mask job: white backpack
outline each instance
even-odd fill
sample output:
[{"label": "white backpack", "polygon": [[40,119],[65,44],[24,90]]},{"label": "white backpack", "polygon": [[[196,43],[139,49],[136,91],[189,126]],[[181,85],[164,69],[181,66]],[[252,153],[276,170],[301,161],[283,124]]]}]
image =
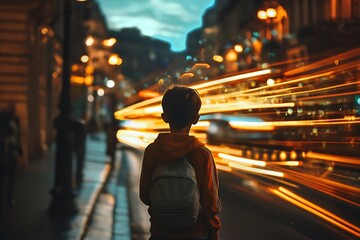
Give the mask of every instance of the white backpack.
[{"label": "white backpack", "polygon": [[197,183],[195,171],[191,164],[185,159],[185,158],[181,158],[169,164],[158,166],[155,170],[152,177],[152,185],[150,191],[150,199],[151,205],[150,209],[151,221],[155,222],[161,226],[175,228],[184,228],[193,225],[197,220],[199,212],[201,208],[199,191],[197,187]]}]

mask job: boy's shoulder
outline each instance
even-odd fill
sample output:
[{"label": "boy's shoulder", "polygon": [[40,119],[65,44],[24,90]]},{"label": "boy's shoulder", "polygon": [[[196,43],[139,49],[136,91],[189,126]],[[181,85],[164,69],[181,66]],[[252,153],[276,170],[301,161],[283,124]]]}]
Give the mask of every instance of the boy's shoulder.
[{"label": "boy's shoulder", "polygon": [[212,154],[211,150],[206,147],[207,146],[203,146],[198,148],[199,150],[200,151],[204,154],[208,156],[212,156]]},{"label": "boy's shoulder", "polygon": [[144,150],[145,153],[153,151],[155,147],[155,143],[153,142],[149,144],[148,144]]},{"label": "boy's shoulder", "polygon": [[203,146],[199,147],[193,150],[191,154],[195,155],[196,158],[199,158],[199,160],[208,161],[208,160],[214,158],[212,157],[212,153],[206,146]]}]

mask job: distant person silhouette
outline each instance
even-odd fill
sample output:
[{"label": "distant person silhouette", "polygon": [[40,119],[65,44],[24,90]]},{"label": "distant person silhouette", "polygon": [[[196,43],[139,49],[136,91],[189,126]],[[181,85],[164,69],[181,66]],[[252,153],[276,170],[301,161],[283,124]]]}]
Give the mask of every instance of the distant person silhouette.
[{"label": "distant person silhouette", "polygon": [[2,115],[2,132],[1,130],[2,153],[3,161],[2,159],[4,177],[7,178],[5,182],[7,182],[7,193],[6,198],[9,206],[13,206],[15,203],[13,196],[16,171],[19,158],[23,153],[20,140],[19,120],[16,116],[15,104],[10,102],[6,110]]}]

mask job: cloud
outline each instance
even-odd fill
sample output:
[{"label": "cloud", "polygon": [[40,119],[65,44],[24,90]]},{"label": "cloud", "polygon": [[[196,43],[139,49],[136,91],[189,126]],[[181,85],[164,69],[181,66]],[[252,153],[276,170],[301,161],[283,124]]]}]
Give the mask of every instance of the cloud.
[{"label": "cloud", "polygon": [[110,29],[115,29],[115,30],[126,27],[137,27],[141,30],[142,34],[162,39],[171,43],[172,49],[177,51],[185,49],[185,40],[187,32],[201,25],[202,15],[206,7],[213,3],[214,0],[98,0],[99,3],[107,20],[107,23]]},{"label": "cloud", "polygon": [[[119,29],[125,27],[138,27],[141,31],[143,35],[151,36],[158,35],[165,37],[175,37],[180,35],[179,31],[183,31],[183,28],[179,26],[174,26],[172,27],[165,23],[148,16],[127,16],[126,19],[126,25],[121,22],[125,19],[122,17],[117,16],[113,16],[109,18],[109,20],[110,24],[114,27],[112,28]],[[140,26],[138,23],[140,20],[142,23]],[[171,32],[175,32],[171,34],[168,33]]]}]

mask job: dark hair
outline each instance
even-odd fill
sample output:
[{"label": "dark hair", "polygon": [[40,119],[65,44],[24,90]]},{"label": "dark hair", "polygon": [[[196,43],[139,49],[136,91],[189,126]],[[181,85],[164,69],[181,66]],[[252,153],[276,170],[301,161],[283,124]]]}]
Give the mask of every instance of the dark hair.
[{"label": "dark hair", "polygon": [[162,105],[163,111],[169,122],[170,126],[179,129],[183,128],[186,126],[191,125],[198,115],[199,111],[201,107],[201,100],[197,91],[186,86],[182,86],[176,85],[178,86],[173,86],[168,89],[164,94],[162,101]]}]

